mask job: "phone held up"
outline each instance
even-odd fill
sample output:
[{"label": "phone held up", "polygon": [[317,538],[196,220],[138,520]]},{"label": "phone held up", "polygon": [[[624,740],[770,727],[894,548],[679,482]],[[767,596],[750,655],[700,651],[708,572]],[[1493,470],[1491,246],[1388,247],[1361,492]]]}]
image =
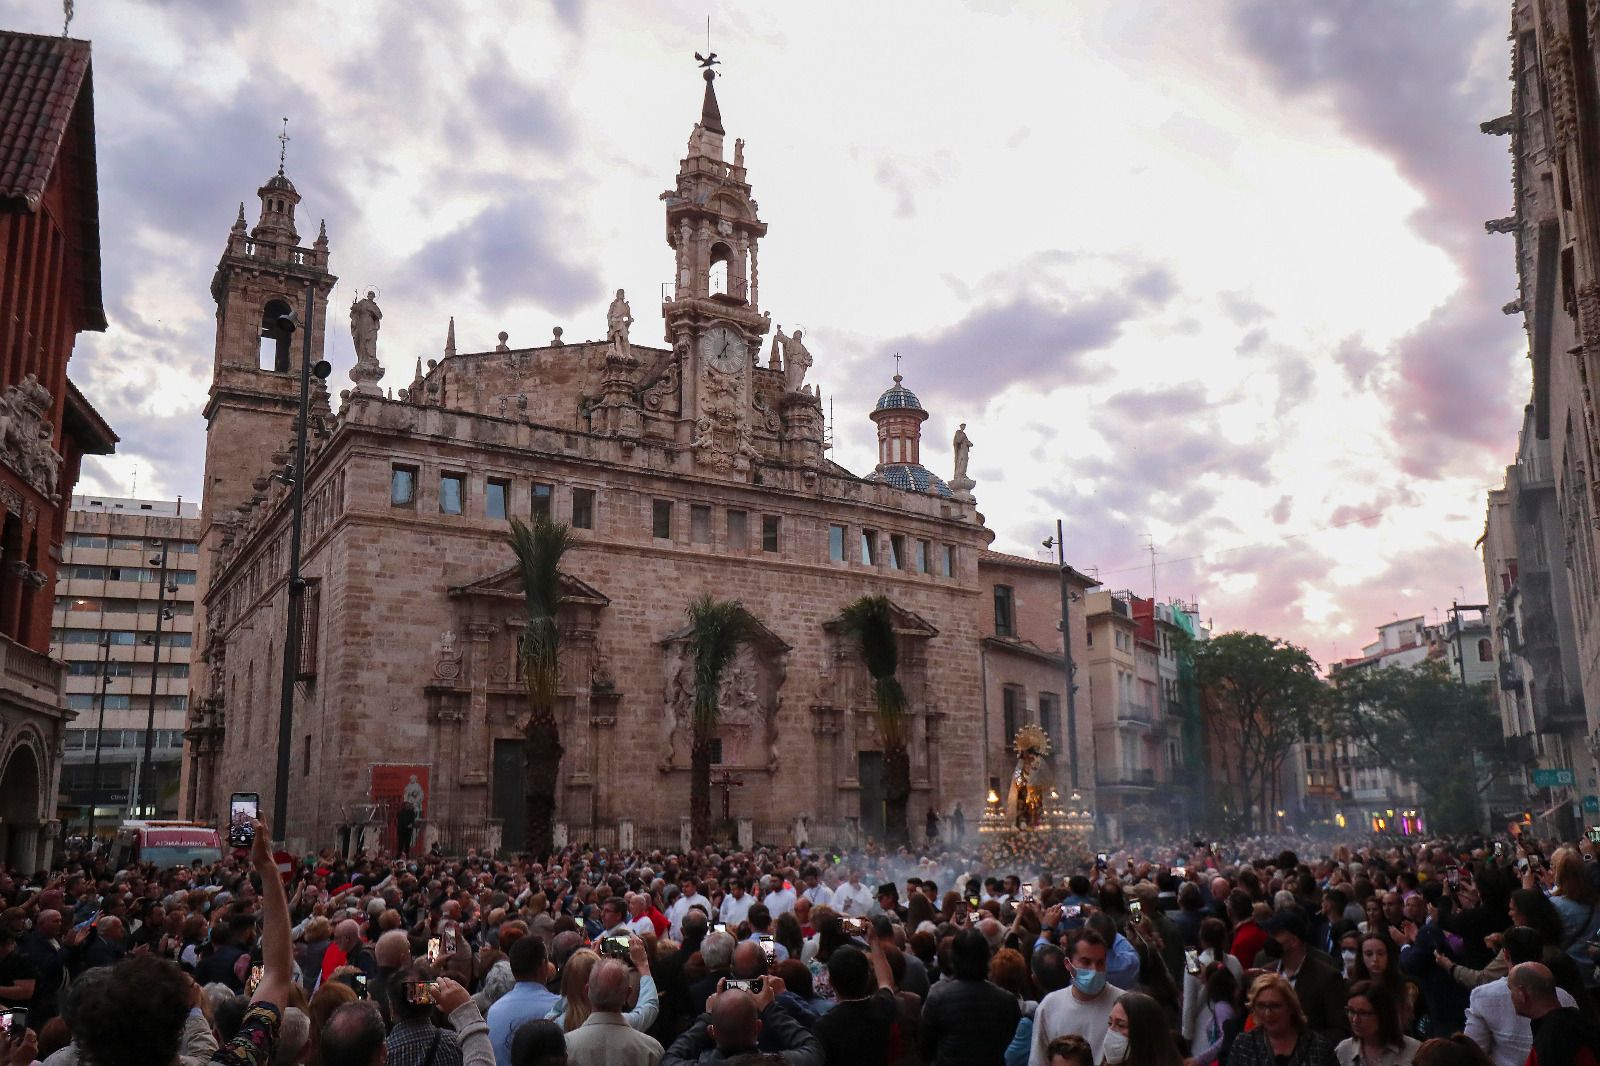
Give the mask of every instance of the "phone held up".
[{"label": "phone held up", "polygon": [[25,1036],[27,1028],[27,1008],[0,1008],[0,1030],[12,1043],[21,1043]]},{"label": "phone held up", "polygon": [[253,822],[259,817],[259,793],[235,793],[230,796],[229,808],[228,843],[231,848],[250,848],[254,841],[254,833]]}]

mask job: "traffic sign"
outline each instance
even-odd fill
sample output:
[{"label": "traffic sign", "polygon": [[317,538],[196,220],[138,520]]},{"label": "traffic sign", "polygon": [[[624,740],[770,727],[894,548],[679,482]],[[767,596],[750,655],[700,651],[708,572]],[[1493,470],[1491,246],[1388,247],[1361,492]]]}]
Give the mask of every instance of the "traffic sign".
[{"label": "traffic sign", "polygon": [[1533,772],[1533,783],[1535,787],[1546,788],[1564,786],[1570,786],[1575,784],[1575,773],[1570,769],[1538,769]]},{"label": "traffic sign", "polygon": [[1600,812],[1600,796],[1590,795],[1583,797],[1582,808],[1585,812],[1595,813]]}]

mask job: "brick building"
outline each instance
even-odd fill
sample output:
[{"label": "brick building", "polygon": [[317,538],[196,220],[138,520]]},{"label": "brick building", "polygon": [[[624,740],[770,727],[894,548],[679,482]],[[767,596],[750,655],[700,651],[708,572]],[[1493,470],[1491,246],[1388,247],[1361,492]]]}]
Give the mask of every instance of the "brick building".
[{"label": "brick building", "polygon": [[83,455],[110,453],[117,437],[67,378],[67,366],[78,332],[106,328],[101,289],[92,78],[88,42],[0,31],[0,819],[0,859],[26,871],[48,862],[56,830],[57,784],[68,714],[62,698],[62,664],[49,656],[52,596],[71,494]]},{"label": "brick building", "polygon": [[[864,668],[834,622],[844,604],[865,593],[887,594],[899,614],[901,678],[911,699],[912,826],[960,801],[972,821],[994,767],[948,754],[985,748],[979,642],[990,600],[979,571],[991,539],[963,476],[948,485],[921,464],[922,404],[897,376],[871,413],[881,448],[876,469],[858,477],[827,458],[818,390],[803,382],[811,357],[799,332],[787,337],[760,305],[758,249],[768,226],[758,218],[740,140],[726,157],[718,101],[708,76],[701,113],[665,204],[665,236],[675,255],[674,282],[660,305],[666,346],[638,344],[624,293],[611,305],[606,340],[457,352],[454,340],[391,399],[375,386],[383,370],[369,347],[336,416],[324,391],[314,396],[306,489],[304,637],[295,692],[288,839],[323,843],[354,822],[388,826],[400,790],[421,788],[427,829],[450,844],[521,840],[523,691],[515,655],[524,609],[505,534],[507,518],[543,511],[570,525],[579,544],[564,561],[560,822],[572,839],[676,842],[688,811],[691,672],[684,608],[701,591],[743,601],[765,627],[740,653],[725,684],[718,770],[733,819],[747,819],[759,839],[786,837],[804,816],[815,840],[882,825],[882,760]],[[185,788],[197,817],[215,818],[230,789],[257,791],[271,808],[285,620],[288,492],[269,472],[288,460],[301,350],[278,333],[278,316],[313,300],[313,352],[320,352],[332,278],[326,232],[304,247],[294,221],[301,194],[281,171],[259,189],[259,222],[247,232],[242,207],[213,281],[219,325],[210,402],[200,557],[202,667],[194,671]]]}]

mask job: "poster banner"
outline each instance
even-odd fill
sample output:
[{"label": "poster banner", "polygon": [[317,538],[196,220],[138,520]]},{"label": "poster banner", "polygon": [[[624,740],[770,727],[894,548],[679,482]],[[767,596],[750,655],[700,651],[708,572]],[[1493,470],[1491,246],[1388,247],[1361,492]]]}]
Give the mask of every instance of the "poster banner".
[{"label": "poster banner", "polygon": [[[392,854],[402,850],[400,836],[401,823],[405,822],[409,827],[426,818],[430,791],[430,773],[428,764],[372,764],[368,799],[379,807],[380,846]],[[402,819],[402,809],[408,807],[411,813]]]}]

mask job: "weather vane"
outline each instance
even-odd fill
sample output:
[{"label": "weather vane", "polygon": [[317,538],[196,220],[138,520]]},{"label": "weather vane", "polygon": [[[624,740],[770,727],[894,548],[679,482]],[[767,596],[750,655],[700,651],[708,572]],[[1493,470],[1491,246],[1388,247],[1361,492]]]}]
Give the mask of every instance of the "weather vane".
[{"label": "weather vane", "polygon": [[278,138],[280,141],[280,165],[277,172],[280,176],[284,175],[284,170],[286,158],[286,146],[290,139],[291,139],[287,133],[287,128],[288,118],[283,116],[283,128]]},{"label": "weather vane", "polygon": [[71,21],[74,15],[75,4],[73,0],[63,0],[64,18],[63,37],[68,36]]}]

